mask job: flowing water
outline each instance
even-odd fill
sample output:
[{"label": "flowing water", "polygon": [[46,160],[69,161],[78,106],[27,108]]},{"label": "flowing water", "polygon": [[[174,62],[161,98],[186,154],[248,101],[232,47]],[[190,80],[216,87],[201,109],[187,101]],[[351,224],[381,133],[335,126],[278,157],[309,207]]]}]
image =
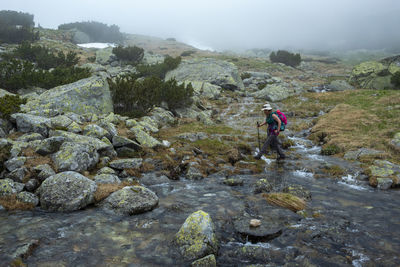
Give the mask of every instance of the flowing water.
[{"label": "flowing water", "polygon": [[[319,266],[400,266],[400,211],[399,206],[400,190],[381,191],[370,188],[361,173],[358,165],[336,158],[319,155],[319,148],[312,145],[301,132],[290,136],[296,144],[286,161],[280,163],[273,159],[265,159],[265,173],[254,175],[238,175],[244,182],[243,186],[229,187],[222,183],[225,178],[216,174],[199,181],[182,180],[149,186],[160,197],[159,206],[151,212],[132,216],[120,216],[107,213],[96,207],[70,213],[50,213],[39,210],[10,212],[0,210],[0,266],[7,266],[15,252],[34,242],[37,246],[24,261],[29,266],[175,266],[188,265],[177,252],[173,243],[173,237],[189,214],[200,209],[210,214],[216,227],[220,245],[217,261],[219,266],[243,266],[253,264],[300,266],[312,264]],[[288,185],[301,185],[312,193],[312,199],[308,204],[305,217],[288,210],[269,205],[260,195],[254,194],[254,185],[261,177],[271,181],[277,191]],[[256,218],[280,223],[282,234],[272,240],[253,243],[245,239],[235,231],[234,221],[243,217]],[[263,118],[253,116],[256,105],[250,97],[233,104],[222,115],[227,124],[248,133],[248,137],[256,136],[255,121]],[[320,170],[327,164],[338,165],[347,171],[341,179],[334,179],[329,177]],[[252,145],[257,146],[256,139]]]}]

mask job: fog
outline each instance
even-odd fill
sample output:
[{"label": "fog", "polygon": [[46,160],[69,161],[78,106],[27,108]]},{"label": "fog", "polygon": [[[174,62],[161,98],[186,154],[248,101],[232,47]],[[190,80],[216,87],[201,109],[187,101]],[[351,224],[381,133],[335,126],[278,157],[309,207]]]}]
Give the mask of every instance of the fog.
[{"label": "fog", "polygon": [[6,9],[27,12],[35,15],[35,22],[46,28],[54,28],[63,23],[92,20],[120,26],[122,32],[141,34],[166,38],[173,37],[180,41],[201,47],[221,50],[230,49],[234,50],[256,48],[315,49],[323,50],[332,49],[369,49],[400,48],[400,0],[394,0],[142,0],[70,0],[66,1],[52,0],[0,0],[0,10]]}]

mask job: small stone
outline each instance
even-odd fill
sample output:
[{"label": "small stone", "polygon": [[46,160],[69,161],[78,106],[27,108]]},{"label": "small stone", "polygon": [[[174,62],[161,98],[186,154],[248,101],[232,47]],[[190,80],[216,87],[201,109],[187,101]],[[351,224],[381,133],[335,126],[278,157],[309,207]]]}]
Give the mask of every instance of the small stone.
[{"label": "small stone", "polygon": [[25,188],[28,192],[32,192],[36,190],[39,186],[39,184],[37,180],[35,179],[29,179],[31,180],[27,180],[29,181],[25,183]]},{"label": "small stone", "polygon": [[120,170],[127,169],[138,169],[142,164],[142,159],[140,158],[133,158],[129,159],[123,159],[115,160],[109,163],[109,166],[114,169]]},{"label": "small stone", "polygon": [[253,227],[259,227],[261,224],[261,220],[255,219],[251,219],[250,222],[250,226]]},{"label": "small stone", "polygon": [[4,165],[7,169],[7,170],[11,172],[17,169],[22,167],[25,163],[26,161],[26,157],[16,157],[8,160],[4,163]]},{"label": "small stone", "polygon": [[192,262],[191,266],[194,267],[216,267],[216,260],[214,254],[212,254],[197,260],[193,262]]}]

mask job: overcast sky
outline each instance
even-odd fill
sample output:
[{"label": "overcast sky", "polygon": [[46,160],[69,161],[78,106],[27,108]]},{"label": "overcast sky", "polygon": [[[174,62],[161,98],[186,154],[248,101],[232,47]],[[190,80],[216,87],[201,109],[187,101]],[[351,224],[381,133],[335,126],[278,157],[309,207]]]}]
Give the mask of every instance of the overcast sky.
[{"label": "overcast sky", "polygon": [[35,15],[35,22],[46,28],[56,28],[59,24],[71,22],[92,20],[120,26],[121,31],[125,32],[149,35],[165,38],[174,37],[178,40],[200,46],[213,48],[218,50],[229,49],[270,48],[314,48],[322,50],[329,48],[337,49],[342,48],[383,48],[395,45],[400,46],[400,0],[142,0],[14,0],[0,0],[0,10],[7,9],[28,12]]}]

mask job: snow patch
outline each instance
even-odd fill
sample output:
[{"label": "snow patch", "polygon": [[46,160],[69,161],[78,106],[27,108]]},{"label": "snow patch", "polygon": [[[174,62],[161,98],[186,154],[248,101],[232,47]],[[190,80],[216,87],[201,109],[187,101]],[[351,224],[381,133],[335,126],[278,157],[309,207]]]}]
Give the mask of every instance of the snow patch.
[{"label": "snow patch", "polygon": [[85,43],[83,44],[76,44],[79,46],[85,48],[92,48],[103,49],[109,47],[114,47],[117,45],[113,43]]}]

